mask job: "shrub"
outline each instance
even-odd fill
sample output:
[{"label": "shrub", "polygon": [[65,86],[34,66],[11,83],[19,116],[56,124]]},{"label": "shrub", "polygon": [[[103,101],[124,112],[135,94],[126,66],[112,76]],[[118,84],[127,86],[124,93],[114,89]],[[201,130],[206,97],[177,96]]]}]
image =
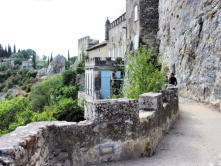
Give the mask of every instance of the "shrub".
[{"label": "shrub", "polygon": [[44,106],[49,106],[51,102],[51,99],[54,98],[56,91],[62,87],[62,79],[61,75],[56,75],[42,82],[37,84],[34,86],[32,86],[30,95],[31,101],[32,106],[34,111],[38,111],[42,112]]},{"label": "shrub", "polygon": [[63,97],[66,98],[77,99],[78,95],[78,92],[76,87],[74,86],[70,87],[64,87],[63,90]]},{"label": "shrub", "polygon": [[62,99],[59,103],[58,108],[58,112],[56,116],[56,117],[58,120],[62,120],[78,122],[82,120],[84,120],[84,113],[82,107],[78,106],[78,104],[77,100],[73,100],[69,98],[66,98]]},{"label": "shrub", "polygon": [[129,98],[133,98],[138,99],[140,94],[148,92],[155,92],[162,88],[164,84],[166,76],[161,73],[160,69],[160,65],[156,59],[152,54],[152,49],[148,49],[148,47],[146,46],[142,46],[138,51],[137,53],[133,53],[128,59],[128,66],[126,67],[126,71],[128,74],[128,80],[126,81],[126,85],[123,90],[124,96],[126,96]]},{"label": "shrub", "polygon": [[71,85],[75,85],[76,83],[76,72],[72,70],[66,70],[66,71],[62,73],[63,85],[67,86]]},{"label": "shrub", "polygon": [[85,62],[88,58],[88,56],[87,55],[83,55],[83,57],[81,61],[77,66],[77,71],[76,69],[77,73],[78,74],[83,74],[85,70]]},{"label": "shrub", "polygon": [[0,136],[4,134],[6,134],[12,131],[18,127],[19,126],[25,125],[32,122],[41,121],[52,121],[56,120],[53,116],[53,112],[47,112],[37,113],[32,111],[31,109],[30,102],[28,98],[21,97],[17,97],[10,100],[0,100]]},{"label": "shrub", "polygon": [[[28,106],[28,99],[23,97],[18,97],[11,100],[0,100],[0,130],[3,131],[8,130],[11,123],[14,123],[16,120],[16,114],[25,111]],[[0,134],[1,136],[1,132]]]}]

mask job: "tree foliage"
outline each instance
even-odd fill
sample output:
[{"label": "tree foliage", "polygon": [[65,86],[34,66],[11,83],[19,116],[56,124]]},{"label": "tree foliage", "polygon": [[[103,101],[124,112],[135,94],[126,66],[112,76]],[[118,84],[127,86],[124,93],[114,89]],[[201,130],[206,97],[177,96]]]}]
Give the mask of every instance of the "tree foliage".
[{"label": "tree foliage", "polygon": [[126,67],[126,71],[128,74],[128,80],[126,80],[126,85],[123,90],[124,96],[126,96],[129,98],[133,98],[138,99],[139,97],[142,93],[151,92],[156,92],[162,88],[165,82],[166,77],[162,74],[160,69],[160,65],[157,60],[156,56],[153,56],[152,51],[152,49],[148,49],[148,46],[145,45],[140,47],[137,53],[131,53],[131,56],[129,56],[128,61],[128,66]]},{"label": "tree foliage", "polygon": [[18,126],[25,125],[31,122],[40,121],[51,121],[56,119],[52,116],[52,114],[46,112],[42,113],[33,112],[31,109],[31,107],[30,102],[28,98],[20,97],[15,98],[10,100],[0,100],[0,136],[7,133],[12,131],[18,127]]}]

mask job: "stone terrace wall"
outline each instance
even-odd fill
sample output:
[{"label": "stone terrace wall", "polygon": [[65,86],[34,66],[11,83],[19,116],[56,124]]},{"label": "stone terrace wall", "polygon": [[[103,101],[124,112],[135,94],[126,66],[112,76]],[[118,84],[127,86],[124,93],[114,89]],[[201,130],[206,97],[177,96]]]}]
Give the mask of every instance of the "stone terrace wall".
[{"label": "stone terrace wall", "polygon": [[79,166],[97,164],[104,162],[136,158],[144,156],[152,156],[158,144],[162,137],[176,121],[178,117],[178,93],[177,89],[170,89],[159,93],[149,93],[141,95],[139,100],[120,99],[118,100],[104,100],[92,102],[89,101],[85,103],[85,117],[86,121],[78,123],[58,122],[46,122],[32,123],[26,126],[18,128],[13,132],[0,138],[0,165],[10,165],[23,166],[27,165],[34,166],[46,165],[53,166]]}]

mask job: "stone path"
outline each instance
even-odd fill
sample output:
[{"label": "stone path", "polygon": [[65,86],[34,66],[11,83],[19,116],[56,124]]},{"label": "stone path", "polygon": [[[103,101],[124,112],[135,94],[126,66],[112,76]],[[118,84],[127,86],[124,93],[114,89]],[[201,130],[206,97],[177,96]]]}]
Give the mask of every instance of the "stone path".
[{"label": "stone path", "polygon": [[135,160],[118,162],[114,163],[104,164],[106,166],[221,166],[221,113],[214,110],[214,109],[207,105],[184,99],[180,99],[180,120],[176,124],[169,134],[165,136],[161,142],[155,155],[151,158],[143,158]]}]

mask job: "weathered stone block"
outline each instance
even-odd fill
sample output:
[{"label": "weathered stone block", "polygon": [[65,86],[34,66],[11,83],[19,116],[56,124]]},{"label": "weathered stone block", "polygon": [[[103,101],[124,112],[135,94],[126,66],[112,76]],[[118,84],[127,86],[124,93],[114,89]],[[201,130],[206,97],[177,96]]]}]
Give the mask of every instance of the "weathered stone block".
[{"label": "weathered stone block", "polygon": [[162,98],[164,103],[169,103],[173,101],[174,100],[175,92],[174,90],[163,90],[159,92],[162,93]]},{"label": "weathered stone block", "polygon": [[139,121],[139,117],[138,102],[137,100],[125,99],[119,99],[117,100],[104,100],[90,101],[86,101],[85,104],[85,113],[84,115],[86,120],[88,120],[96,122],[115,121],[128,121],[126,120],[135,121]]},{"label": "weathered stone block", "polygon": [[160,93],[154,93],[150,92],[152,93],[146,93],[140,96],[139,101],[139,108],[140,110],[149,111],[157,111],[161,109],[162,109],[163,105],[162,98],[162,94]]},{"label": "weathered stone block", "polygon": [[167,89],[171,91],[173,91],[175,97],[178,97],[179,96],[178,92],[178,88],[176,87],[168,87]]}]

